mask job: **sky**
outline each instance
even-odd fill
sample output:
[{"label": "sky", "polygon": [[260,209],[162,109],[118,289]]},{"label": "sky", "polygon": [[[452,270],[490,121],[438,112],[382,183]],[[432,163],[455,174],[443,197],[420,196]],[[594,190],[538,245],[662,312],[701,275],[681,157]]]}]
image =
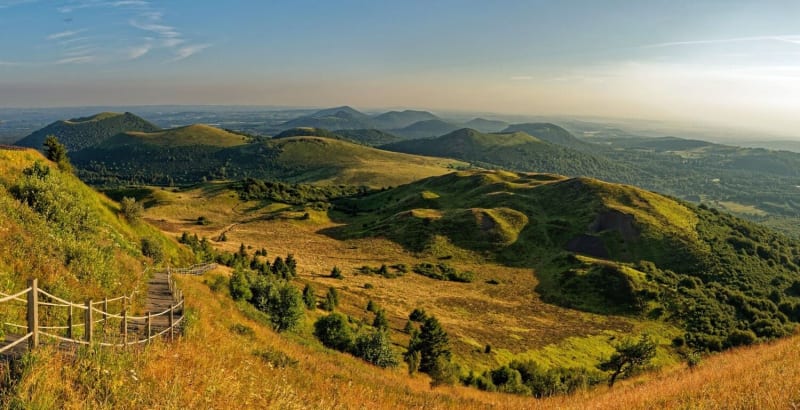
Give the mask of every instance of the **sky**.
[{"label": "sky", "polygon": [[678,0],[621,1],[611,0],[509,1],[499,0],[307,1],[99,0],[0,0],[0,107],[191,104],[310,106],[350,105],[362,109],[398,107],[530,115],[565,115],[645,119],[728,126],[800,137],[800,23],[800,1]]}]

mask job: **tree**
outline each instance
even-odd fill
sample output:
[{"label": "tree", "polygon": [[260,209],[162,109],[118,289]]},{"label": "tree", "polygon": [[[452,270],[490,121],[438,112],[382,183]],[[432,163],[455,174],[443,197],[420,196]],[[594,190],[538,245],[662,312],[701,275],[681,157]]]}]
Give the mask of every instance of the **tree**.
[{"label": "tree", "polygon": [[380,367],[394,367],[398,365],[397,358],[391,349],[391,343],[386,331],[376,330],[365,335],[360,335],[356,340],[353,349],[354,355],[363,359],[368,362]]},{"label": "tree", "polygon": [[245,271],[238,267],[233,273],[230,279],[229,284],[230,293],[234,300],[250,300],[253,295],[250,286],[250,282]]},{"label": "tree", "polygon": [[159,263],[163,261],[164,257],[164,250],[162,244],[158,240],[149,238],[141,238],[141,251],[144,257],[150,257],[154,262]]},{"label": "tree", "polygon": [[411,320],[407,320],[403,330],[405,333],[410,334],[415,330],[414,326]]},{"label": "tree", "polygon": [[59,140],[53,134],[46,137],[44,143],[45,151],[47,159],[56,163],[61,170],[67,172],[71,172],[72,168],[67,155],[67,150],[65,146],[59,142]]},{"label": "tree", "polygon": [[647,335],[645,334],[640,337],[638,343],[630,339],[624,341],[615,347],[616,351],[610,358],[600,363],[597,367],[603,371],[611,372],[609,380],[609,387],[613,386],[618,376],[622,374],[626,376],[630,374],[637,369],[647,364],[656,355],[656,343]]},{"label": "tree", "polygon": [[352,331],[345,316],[339,313],[332,313],[317,320],[314,325],[314,335],[321,341],[324,346],[341,351],[345,351],[349,350],[352,344]]},{"label": "tree", "polygon": [[389,327],[389,322],[384,309],[378,309],[375,316],[372,326],[379,330],[387,330]]},{"label": "tree", "polygon": [[313,287],[308,283],[304,288],[302,293],[302,297],[305,305],[307,309],[314,309],[316,306],[316,298],[315,293]]},{"label": "tree", "polygon": [[447,334],[441,326],[438,320],[433,316],[429,316],[424,319],[418,335],[412,336],[406,355],[407,357],[415,351],[419,351],[420,356],[419,367],[419,371],[429,373],[434,367],[437,361],[440,357],[445,359],[449,362],[451,354],[449,346],[449,339]]},{"label": "tree", "polygon": [[300,292],[288,282],[280,281],[275,285],[270,288],[267,306],[273,328],[278,332],[292,329],[299,323],[304,314],[304,303]]},{"label": "tree", "polygon": [[376,310],[379,310],[377,304],[371,299],[369,299],[367,304],[366,307],[366,311],[371,312],[376,312]]},{"label": "tree", "polygon": [[331,287],[326,294],[325,300],[324,300],[322,305],[323,309],[329,311],[333,311],[337,307],[339,302],[339,298],[338,293],[335,288]]},{"label": "tree", "polygon": [[123,197],[120,203],[122,215],[131,223],[137,222],[141,219],[144,209],[141,203],[137,202],[135,198]]},{"label": "tree", "polygon": [[297,262],[292,253],[288,254],[285,261],[285,266],[286,264],[288,274],[292,276],[290,277],[295,277],[297,274]]},{"label": "tree", "polygon": [[425,310],[420,308],[416,308],[410,313],[409,318],[410,320],[416,322],[421,322],[425,320],[426,316]]}]

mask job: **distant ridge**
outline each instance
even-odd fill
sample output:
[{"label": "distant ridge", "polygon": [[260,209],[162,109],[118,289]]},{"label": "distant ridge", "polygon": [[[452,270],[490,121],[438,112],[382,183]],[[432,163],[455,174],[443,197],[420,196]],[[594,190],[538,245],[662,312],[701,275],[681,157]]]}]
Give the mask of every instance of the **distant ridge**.
[{"label": "distant ridge", "polygon": [[371,128],[371,118],[365,114],[348,106],[341,106],[318,111],[309,115],[303,116],[286,122],[279,127],[284,130],[288,129],[305,127],[331,129],[348,129]]},{"label": "distant ridge", "polygon": [[414,110],[406,110],[402,111],[391,111],[380,114],[372,118],[374,127],[383,130],[398,129],[406,127],[417,122],[431,120],[439,120],[440,118],[430,112]]},{"label": "distant ridge", "polygon": [[392,133],[408,139],[414,139],[435,137],[452,132],[462,127],[456,124],[451,123],[438,119],[431,120],[420,121],[400,129],[392,130]]},{"label": "distant ridge", "polygon": [[525,132],[547,142],[565,147],[577,149],[585,149],[594,147],[594,145],[580,140],[565,129],[557,125],[550,123],[523,123],[521,124],[514,124],[507,127],[502,132],[506,133],[511,132]]},{"label": "distant ridge", "polygon": [[54,135],[66,146],[69,151],[74,152],[101,143],[115,135],[126,132],[155,132],[161,130],[157,126],[129,112],[119,113],[104,112],[91,116],[57,121],[19,140],[16,145],[34,148],[41,150],[45,139],[49,135]]},{"label": "distant ridge", "polygon": [[389,150],[414,154],[458,159],[468,161],[480,166],[491,167],[500,167],[512,170],[555,173],[572,176],[590,175],[602,178],[620,180],[632,173],[626,167],[589,153],[557,145],[524,132],[482,133],[476,130],[463,128],[439,137],[409,140],[386,145],[381,147]]},{"label": "distant ridge", "polygon": [[499,132],[509,126],[509,124],[503,121],[486,119],[484,118],[475,118],[464,124],[467,128],[471,128],[483,132]]}]

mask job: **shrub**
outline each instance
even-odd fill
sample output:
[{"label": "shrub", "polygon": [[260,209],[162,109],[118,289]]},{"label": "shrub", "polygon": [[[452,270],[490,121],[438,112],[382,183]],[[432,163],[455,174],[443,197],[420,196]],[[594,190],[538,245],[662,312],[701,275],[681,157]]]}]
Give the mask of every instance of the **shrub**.
[{"label": "shrub", "polygon": [[333,313],[320,318],[314,323],[314,334],[324,346],[341,351],[348,351],[353,343],[352,331],[345,316],[338,313]]},{"label": "shrub", "polygon": [[432,379],[431,384],[432,387],[443,385],[453,385],[458,379],[459,371],[459,367],[450,361],[449,357],[438,356],[428,371],[428,372]]},{"label": "shrub", "polygon": [[123,197],[120,203],[121,208],[121,212],[123,216],[128,222],[133,223],[138,222],[141,218],[144,211],[142,204],[136,201],[135,198]]},{"label": "shrub", "polygon": [[372,326],[379,330],[387,330],[389,327],[389,322],[384,309],[379,309],[376,313]]},{"label": "shrub", "polygon": [[420,322],[424,321],[427,316],[424,310],[420,308],[416,308],[410,313],[409,318],[410,320],[416,322]]},{"label": "shrub", "polygon": [[302,294],[303,301],[307,309],[314,309],[316,306],[316,296],[313,288],[310,284],[306,284],[304,288]]},{"label": "shrub", "polygon": [[214,293],[218,292],[225,288],[228,284],[228,280],[224,275],[215,274],[205,281],[205,282]]},{"label": "shrub", "polygon": [[353,354],[357,357],[361,358],[368,362],[380,367],[396,367],[399,363],[391,348],[391,343],[386,332],[377,330],[365,335],[361,335],[357,338],[353,347]]},{"label": "shrub", "polygon": [[207,217],[203,216],[199,216],[196,221],[197,225],[199,225],[203,226],[208,225],[211,223],[209,219]]},{"label": "shrub", "polygon": [[334,266],[330,274],[330,277],[337,279],[343,279],[343,276],[341,271],[338,267]]},{"label": "shrub", "polygon": [[144,256],[151,258],[154,262],[159,263],[163,260],[164,256],[164,252],[162,244],[158,240],[149,238],[141,238],[141,251]]},{"label": "shrub", "polygon": [[233,333],[244,336],[252,336],[254,335],[254,331],[251,327],[237,323],[231,326],[230,329]]},{"label": "shrub", "polygon": [[232,275],[229,282],[229,288],[231,296],[234,300],[251,300],[253,296],[250,286],[250,281],[245,271],[241,268],[237,268]]},{"label": "shrub", "polygon": [[292,358],[284,353],[280,351],[268,349],[261,351],[255,351],[254,354],[271,365],[278,368],[291,367],[296,367],[299,362],[298,360]]}]

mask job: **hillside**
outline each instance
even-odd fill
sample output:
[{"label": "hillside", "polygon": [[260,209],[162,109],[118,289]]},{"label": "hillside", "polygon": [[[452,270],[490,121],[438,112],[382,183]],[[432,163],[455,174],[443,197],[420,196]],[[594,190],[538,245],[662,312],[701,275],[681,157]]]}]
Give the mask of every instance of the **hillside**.
[{"label": "hillside", "polygon": [[387,132],[375,129],[356,129],[354,130],[336,130],[336,134],[340,135],[350,140],[358,142],[362,144],[376,147],[404,140],[400,137]]},{"label": "hillside", "polygon": [[408,110],[402,111],[390,111],[372,117],[372,122],[375,128],[386,130],[403,128],[420,121],[436,120],[440,118],[428,111]]},{"label": "hillside", "polygon": [[800,282],[800,254],[797,243],[757,225],[701,207],[697,207],[629,186],[610,184],[586,178],[569,179],[547,174],[518,174],[499,172],[463,172],[429,179],[357,199],[342,200],[338,205],[346,215],[347,226],[329,233],[338,238],[384,236],[413,252],[441,258],[466,250],[506,265],[535,268],[540,283],[536,289],[546,301],[587,311],[647,317],[681,325],[685,332],[681,342],[700,349],[718,350],[757,338],[768,339],[787,334],[800,318],[800,300],[793,287]]},{"label": "hillside", "polygon": [[523,132],[536,137],[544,141],[569,148],[583,150],[590,150],[594,148],[593,145],[578,139],[565,129],[557,125],[549,123],[524,123],[520,124],[514,124],[510,125],[501,132],[505,133],[518,132]]},{"label": "hillside", "polygon": [[465,127],[477,130],[483,132],[499,132],[505,129],[509,124],[503,121],[486,119],[484,118],[475,118],[463,124]]},{"label": "hillside", "polygon": [[143,119],[131,113],[118,114],[105,112],[92,116],[67,120],[57,121],[37,131],[18,141],[16,145],[34,148],[41,150],[45,139],[49,134],[57,137],[61,143],[65,145],[71,153],[100,143],[115,135],[125,132],[143,132],[147,133],[159,131],[158,127]]},{"label": "hillside", "polygon": [[[648,331],[659,339],[659,364],[665,371],[626,380],[611,389],[602,387],[545,399],[486,392],[463,386],[443,386],[431,389],[427,375],[408,376],[405,367],[382,369],[324,347],[312,336],[313,321],[328,314],[320,309],[308,310],[300,327],[284,334],[268,329],[268,317],[246,304],[230,299],[225,268],[199,277],[179,277],[190,307],[184,335],[177,343],[159,343],[126,352],[98,349],[72,355],[43,348],[0,399],[20,407],[179,408],[229,407],[231,403],[247,407],[303,408],[311,401],[316,408],[431,408],[435,409],[522,408],[648,408],[661,405],[749,403],[757,408],[794,402],[797,368],[788,364],[797,348],[797,338],[709,357],[689,372],[667,353],[672,339],[683,334],[671,326],[630,312],[618,315],[588,313],[542,302],[533,288],[543,289],[528,267],[507,264],[538,265],[538,259],[559,260],[553,244],[578,232],[603,238],[623,236],[622,247],[608,250],[615,255],[638,255],[660,239],[654,233],[691,242],[693,225],[701,242],[707,236],[700,227],[710,218],[719,217],[721,229],[734,228],[740,241],[750,238],[764,245],[763,251],[734,256],[721,253],[720,258],[736,257],[756,263],[765,252],[795,249],[794,245],[748,224],[630,187],[545,175],[522,175],[500,172],[469,172],[433,178],[351,201],[361,209],[356,217],[333,212],[331,222],[323,211],[255,201],[241,202],[221,184],[208,184],[189,190],[149,190],[146,218],[173,237],[187,231],[212,238],[226,231],[229,241],[212,241],[218,249],[235,252],[241,243],[267,248],[271,258],[293,252],[300,263],[292,286],[314,285],[319,300],[328,288],[338,288],[342,301],[337,309],[368,329],[373,315],[363,308],[372,299],[388,311],[393,351],[401,353],[409,337],[401,330],[410,310],[419,306],[440,318],[451,338],[455,358],[467,369],[479,371],[515,360],[533,360],[546,367],[592,366],[620,336]],[[411,266],[421,260],[451,263],[455,268],[475,270],[476,280],[471,283],[445,282],[410,273],[393,278],[357,273],[362,265],[405,263]],[[421,224],[443,233],[422,253],[411,253],[373,235],[381,224],[407,223],[406,234],[394,229],[391,234],[415,238],[413,218],[432,219]],[[28,224],[29,215],[22,219],[0,219],[11,256],[4,259],[25,267],[38,257],[11,246],[19,238],[13,224]],[[642,244],[626,243],[626,218],[609,218],[593,227],[586,223],[605,209],[631,214]],[[0,151],[5,178],[28,166],[39,154]],[[69,176],[79,191],[99,199],[104,220],[125,236],[125,223],[114,222],[113,205]],[[768,320],[768,302],[736,297],[727,302],[748,303],[746,311]],[[627,263],[614,265],[619,274],[642,279]],[[342,230],[359,238],[337,240],[319,233],[321,229],[329,234]],[[323,274],[336,264],[346,273],[344,279],[333,279]],[[704,280],[692,283],[692,293],[716,286]],[[44,237],[33,236],[31,247],[49,243]],[[653,257],[657,264],[675,264],[663,255]],[[209,215],[210,224],[197,225],[197,215]],[[599,263],[588,256],[577,256],[583,264]],[[751,277],[749,273],[737,273],[735,283]],[[769,283],[784,281],[779,270]],[[90,239],[102,245],[106,234]],[[531,232],[548,232],[549,241]],[[536,269],[536,277],[544,277],[546,270]],[[757,291],[759,281],[745,285]],[[688,288],[687,278],[675,289]],[[391,213],[411,208],[409,215]],[[648,303],[648,316],[658,307]],[[517,251],[522,244],[532,255]],[[716,242],[712,249],[729,249]],[[386,208],[366,215],[374,207]],[[25,209],[18,204],[5,209]],[[542,258],[544,248],[552,255]]]},{"label": "hillside", "polygon": [[389,132],[407,139],[412,139],[429,138],[438,136],[449,133],[462,127],[458,125],[437,119],[417,122],[403,128],[392,130]]},{"label": "hillside", "polygon": [[546,142],[523,132],[488,134],[469,129],[461,129],[436,138],[410,140],[386,145],[381,148],[414,154],[454,158],[489,167],[500,167],[513,170],[544,172],[549,172],[572,176],[589,175],[600,178],[625,180],[632,175],[629,168],[614,163],[602,157],[570,149]]},{"label": "hillside", "polygon": [[318,111],[309,115],[303,116],[286,122],[280,125],[282,130],[304,127],[330,129],[328,130],[341,129],[357,129],[372,128],[372,119],[367,115],[348,106],[343,106]]},{"label": "hillside", "polygon": [[[213,128],[192,126],[163,134],[127,134],[116,137],[103,144],[75,153],[71,158],[78,167],[81,178],[93,184],[116,184],[122,181],[156,184],[194,184],[206,179],[240,178],[245,176],[327,184],[347,184],[380,187],[401,184],[425,177],[444,174],[454,167],[466,167],[465,162],[417,156],[384,151],[341,140],[314,136],[288,136],[296,134],[315,133],[320,130],[301,128],[279,138],[244,143],[243,137]],[[201,131],[198,136],[193,130]],[[178,142],[169,139],[176,137]]]}]

